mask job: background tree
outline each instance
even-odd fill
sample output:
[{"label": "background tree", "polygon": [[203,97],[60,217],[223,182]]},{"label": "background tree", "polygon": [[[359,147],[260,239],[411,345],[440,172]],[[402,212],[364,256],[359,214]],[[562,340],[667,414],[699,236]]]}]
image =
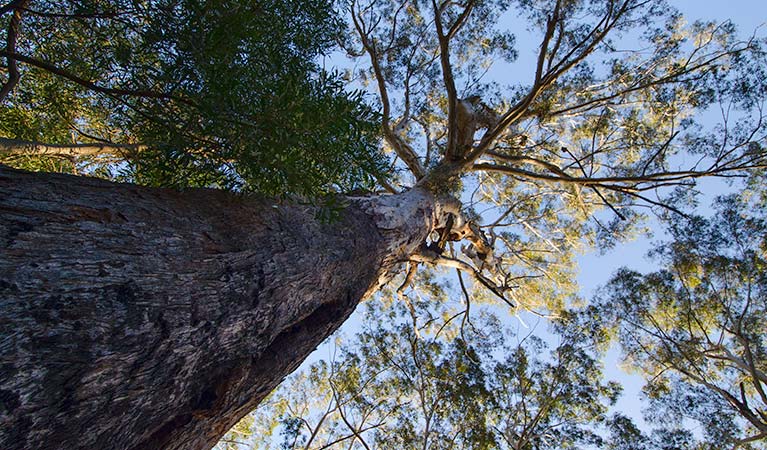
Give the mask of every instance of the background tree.
[{"label": "background tree", "polygon": [[[731,24],[696,23],[688,27],[673,9],[658,0],[513,1],[383,1],[343,3],[348,29],[337,41],[363,68],[348,75],[374,86],[380,106],[379,124],[392,175],[385,180],[372,139],[371,112],[310,62],[330,40],[327,3],[263,2],[251,9],[226,2],[37,3],[31,0],[3,4],[6,74],[2,97],[11,122],[5,154],[58,152],[106,154],[127,172],[127,180],[174,186],[203,186],[315,196],[375,182],[393,195],[336,197],[335,226],[322,222],[323,211],[299,204],[201,191],[178,193],[2,169],[3,255],[0,261],[5,290],[3,359],[15,362],[4,369],[3,418],[19,436],[1,442],[22,442],[32,436],[23,411],[38,411],[34,423],[57,423],[49,417],[77,421],[77,430],[94,424],[87,414],[110,414],[99,431],[64,437],[55,426],[34,429],[35,441],[92,447],[96,435],[122,447],[197,447],[207,445],[255,404],[356,306],[400,270],[407,274],[398,292],[406,292],[421,265],[457,268],[473,280],[472,296],[497,299],[506,307],[558,311],[573,291],[573,254],[580,248],[630,237],[642,217],[639,207],[680,208],[675,202],[701,176],[741,176],[764,166],[764,56],[759,38],[738,39]],[[534,62],[517,64],[530,77],[511,87],[483,81],[482,74],[494,60],[511,64],[517,54],[512,34],[497,25],[503,15],[513,15],[540,36]],[[66,94],[88,110],[47,120],[51,102],[24,92]],[[696,124],[696,113],[720,104],[725,112],[721,126],[708,132]],[[38,119],[52,130],[19,140],[25,124]],[[148,381],[140,392],[134,384],[79,383],[128,378]],[[39,324],[61,301],[67,313]],[[76,263],[64,256],[66,248],[85,248]],[[60,359],[79,346],[90,349],[67,362]],[[70,128],[76,142],[63,141]]]},{"label": "background tree", "polygon": [[249,419],[252,433],[258,439],[242,442],[260,448],[271,448],[282,441],[282,448],[312,448],[535,449],[553,449],[599,445],[604,442],[594,430],[610,421],[606,411],[620,392],[618,383],[603,383],[597,355],[584,339],[572,334],[548,354],[547,344],[530,333],[521,336],[497,317],[497,308],[479,307],[473,320],[447,314],[445,292],[435,289],[439,302],[432,296],[413,302],[413,310],[420,319],[415,319],[403,303],[382,298],[365,303],[364,329],[337,345],[330,362],[320,361],[292,377],[270,396],[268,401]]},{"label": "background tree", "polygon": [[[643,275],[627,269],[620,270],[604,289],[594,315],[616,329],[626,363],[646,376],[645,392],[650,402],[647,412],[651,422],[669,426],[670,418],[678,428],[686,418],[700,423],[706,448],[764,448],[767,428],[766,328],[763,320],[766,306],[765,225],[760,203],[752,199],[731,196],[718,199],[716,213],[711,219],[695,218],[688,222],[671,224],[670,231],[672,240],[657,247],[653,253],[663,269]],[[748,213],[756,205],[755,213]]]}]

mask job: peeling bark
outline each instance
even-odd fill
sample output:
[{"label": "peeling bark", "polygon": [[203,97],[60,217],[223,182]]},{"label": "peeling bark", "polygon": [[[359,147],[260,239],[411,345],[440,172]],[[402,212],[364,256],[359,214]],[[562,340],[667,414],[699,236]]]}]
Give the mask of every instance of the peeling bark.
[{"label": "peeling bark", "polygon": [[338,223],[318,223],[315,208],[246,197],[213,190],[171,191],[63,175],[26,173],[0,166],[0,448],[199,449],[210,448],[233,424],[252,409],[326,337],[346,319],[360,300],[378,287],[380,278],[416,250],[431,230],[440,211],[430,194],[419,189],[392,196],[351,198]]}]

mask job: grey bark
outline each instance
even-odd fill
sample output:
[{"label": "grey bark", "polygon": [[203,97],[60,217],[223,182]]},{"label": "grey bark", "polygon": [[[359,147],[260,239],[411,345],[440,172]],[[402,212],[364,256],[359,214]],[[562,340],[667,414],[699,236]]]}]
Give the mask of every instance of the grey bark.
[{"label": "grey bark", "polygon": [[375,288],[381,277],[422,243],[434,224],[435,206],[430,195],[416,190],[396,196],[351,199],[336,223],[319,223],[315,208],[207,190],[177,192],[64,175],[26,173],[0,166],[0,449],[209,449],[233,424],[252,409],[325,338],[346,319],[360,300]]}]

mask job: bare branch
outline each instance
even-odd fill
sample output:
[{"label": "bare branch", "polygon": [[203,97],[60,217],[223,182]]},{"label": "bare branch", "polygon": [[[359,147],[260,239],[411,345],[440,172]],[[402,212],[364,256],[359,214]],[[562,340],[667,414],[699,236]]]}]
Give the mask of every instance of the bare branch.
[{"label": "bare branch", "polygon": [[644,82],[637,82],[626,88],[611,94],[593,97],[586,101],[550,112],[550,116],[558,116],[574,112],[584,112],[601,106],[610,101],[628,94],[652,87],[668,84],[674,84],[688,82],[694,78],[682,78],[686,75],[692,74],[701,69],[710,66],[722,58],[740,53],[751,47],[750,43],[741,48],[736,48],[713,56],[705,60],[699,62],[691,66],[686,65],[674,72],[656,79],[644,80]]},{"label": "bare branch", "polygon": [[404,296],[404,292],[412,283],[417,271],[418,263],[408,263],[408,267],[405,278],[402,284],[397,288],[396,293],[400,298]]},{"label": "bare branch", "polygon": [[471,325],[470,319],[471,297],[467,290],[460,270],[456,269],[456,274],[458,278],[461,289],[466,303],[465,313],[463,316],[460,328],[460,333],[465,342],[467,340],[464,336],[464,329],[467,322]]},{"label": "bare branch", "polygon": [[767,432],[762,432],[755,435],[740,440],[736,443],[740,446],[741,445],[767,438]]},{"label": "bare branch", "polygon": [[515,308],[515,305],[504,296],[503,291],[505,288],[497,285],[486,277],[477,269],[470,264],[462,260],[456,258],[441,256],[434,252],[425,249],[418,253],[410,256],[410,260],[412,261],[444,266],[460,270],[471,275],[481,284],[506,303],[510,307]]},{"label": "bare branch", "polygon": [[40,142],[11,139],[0,137],[0,155],[20,155],[51,156],[70,159],[75,158],[90,157],[94,157],[106,155],[112,155],[127,159],[146,149],[146,145],[132,144],[94,143],[90,144],[71,144],[67,145],[45,144]]},{"label": "bare branch", "polygon": [[391,105],[384,75],[380,62],[381,56],[376,48],[374,43],[369,39],[368,32],[360,13],[355,9],[356,1],[351,4],[351,15],[352,21],[362,43],[364,49],[368,53],[376,80],[383,109],[382,114],[382,126],[385,140],[402,160],[417,180],[424,177],[425,171],[415,152],[409,144],[392,129],[391,123]]},{"label": "bare branch", "polygon": [[492,151],[487,151],[486,155],[498,160],[505,162],[512,163],[531,164],[545,169],[550,172],[560,176],[568,177],[564,170],[558,166],[554,164],[534,157],[522,155],[508,155]]},{"label": "bare branch", "polygon": [[40,142],[11,139],[0,137],[0,155],[9,156],[26,155],[59,157],[68,159],[86,157],[95,157],[107,155],[111,155],[126,159],[129,159],[147,148],[145,145],[133,144],[95,143],[61,145],[40,143]]},{"label": "bare branch", "polygon": [[[597,195],[620,219],[625,221],[626,217],[617,210],[602,194],[597,187],[592,185],[590,187]],[[585,169],[581,163],[581,160],[575,157],[565,146],[561,148],[570,155],[572,159],[576,162],[584,177],[587,177],[588,175]]]}]

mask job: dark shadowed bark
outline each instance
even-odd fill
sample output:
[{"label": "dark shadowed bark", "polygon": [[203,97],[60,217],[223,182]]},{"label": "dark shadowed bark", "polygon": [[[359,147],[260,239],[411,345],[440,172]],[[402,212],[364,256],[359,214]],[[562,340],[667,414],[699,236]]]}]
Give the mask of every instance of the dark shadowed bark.
[{"label": "dark shadowed bark", "polygon": [[435,205],[430,194],[417,190],[395,196],[350,199],[337,222],[325,224],[317,221],[315,208],[206,190],[177,191],[146,188],[72,176],[21,172],[0,166],[0,448],[202,449],[211,447],[238,419],[251,410],[326,337],[346,319],[360,300],[377,286],[379,277],[423,242],[434,224]]}]

